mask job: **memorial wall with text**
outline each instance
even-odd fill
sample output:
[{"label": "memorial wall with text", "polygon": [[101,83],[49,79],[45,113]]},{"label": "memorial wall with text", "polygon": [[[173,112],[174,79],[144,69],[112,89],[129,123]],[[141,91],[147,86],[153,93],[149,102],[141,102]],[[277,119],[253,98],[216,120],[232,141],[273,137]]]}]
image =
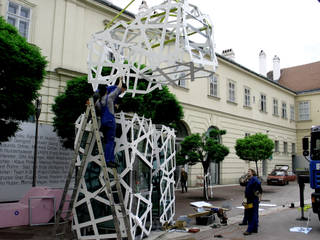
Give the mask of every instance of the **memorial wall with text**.
[{"label": "memorial wall with text", "polygon": [[[15,201],[20,200],[25,193],[32,187],[34,153],[35,131],[35,123],[22,123],[20,127],[22,129],[16,133],[15,137],[13,137],[7,142],[0,143],[0,202],[9,201]],[[53,130],[52,125],[39,124],[38,142],[37,151],[37,186],[63,187],[65,182],[69,167],[69,164],[73,156],[74,152],[63,147],[57,135]]]}]

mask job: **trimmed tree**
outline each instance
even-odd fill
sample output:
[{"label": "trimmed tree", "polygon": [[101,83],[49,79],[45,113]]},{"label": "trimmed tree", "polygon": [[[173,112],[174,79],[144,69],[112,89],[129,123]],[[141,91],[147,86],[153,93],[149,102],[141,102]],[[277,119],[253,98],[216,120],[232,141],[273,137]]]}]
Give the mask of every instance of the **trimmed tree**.
[{"label": "trimmed tree", "polygon": [[[64,146],[67,148],[73,149],[75,137],[75,128],[74,124],[76,120],[85,110],[86,106],[86,102],[93,94],[92,87],[87,81],[87,76],[75,78],[67,82],[66,91],[55,98],[55,103],[52,107],[52,109],[55,114],[53,125],[55,130],[62,140]],[[164,86],[162,90],[155,90],[148,94],[142,95],[138,95],[132,98],[130,94],[126,94],[122,99],[120,97],[120,109],[117,111],[134,112],[140,116],[144,116],[147,118],[151,118],[154,123],[164,124],[168,126],[174,127],[176,123],[183,118],[183,108],[166,86]],[[146,86],[142,80],[137,88],[142,89]],[[110,71],[106,67],[105,71]]]},{"label": "trimmed tree", "polygon": [[243,160],[253,161],[255,162],[257,175],[259,176],[258,167],[257,161],[258,162],[259,161],[269,159],[272,154],[274,146],[274,144],[272,140],[265,134],[259,133],[252,135],[246,137],[242,139],[237,139],[235,147],[236,153],[239,158]]},{"label": "trimmed tree", "polygon": [[10,137],[14,136],[19,128],[20,121],[26,121],[29,117],[35,113],[35,108],[33,102],[38,96],[38,91],[41,87],[45,73],[46,62],[45,57],[42,56],[38,47],[30,44],[17,32],[16,28],[5,22],[5,21],[1,16],[0,19],[0,87],[0,143],[4,141],[8,141]]},{"label": "trimmed tree", "polygon": [[208,201],[208,173],[210,162],[218,163],[224,160],[224,158],[229,154],[229,150],[225,145],[221,144],[219,140],[222,135],[226,134],[226,130],[210,129],[210,131],[202,134],[202,136],[198,133],[185,137],[181,144],[181,149],[177,155],[177,165],[182,165],[186,164],[193,165],[199,163],[201,163],[203,167],[204,180],[203,187],[203,197]]}]

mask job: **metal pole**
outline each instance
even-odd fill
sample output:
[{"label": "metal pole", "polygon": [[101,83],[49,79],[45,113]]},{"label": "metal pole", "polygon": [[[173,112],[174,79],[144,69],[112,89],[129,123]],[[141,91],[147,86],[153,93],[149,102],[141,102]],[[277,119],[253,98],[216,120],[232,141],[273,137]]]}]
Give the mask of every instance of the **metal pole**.
[{"label": "metal pole", "polygon": [[37,150],[38,134],[38,118],[36,118],[36,129],[35,136],[34,151],[34,155],[33,172],[33,176],[32,187],[35,187],[36,186],[37,164]]},{"label": "metal pole", "polygon": [[37,172],[37,150],[38,136],[38,132],[39,118],[41,111],[41,99],[38,98],[36,101],[36,128],[35,135],[34,150],[34,154],[33,171],[33,176],[32,187],[34,187],[36,186]]}]

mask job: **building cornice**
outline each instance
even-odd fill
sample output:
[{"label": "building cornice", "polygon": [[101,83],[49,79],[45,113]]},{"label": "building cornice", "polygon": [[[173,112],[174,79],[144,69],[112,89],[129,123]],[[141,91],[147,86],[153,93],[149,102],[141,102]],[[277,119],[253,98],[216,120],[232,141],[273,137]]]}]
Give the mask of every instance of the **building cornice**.
[{"label": "building cornice", "polygon": [[55,69],[56,74],[70,77],[74,78],[75,77],[87,76],[87,73],[84,73],[73,70],[68,69],[60,67]]},{"label": "building cornice", "polygon": [[284,91],[285,91],[290,94],[295,96],[297,93],[294,91],[275,82],[269,79],[264,76],[257,73],[252,70],[249,69],[240,64],[233,61],[221,55],[216,53],[217,58],[228,64],[236,67],[240,70],[245,72],[269,84],[271,84]]},{"label": "building cornice", "polygon": [[214,112],[217,116],[224,117],[228,116],[228,118],[231,118],[235,120],[244,119],[248,122],[255,124],[265,125],[263,126],[268,127],[272,126],[277,128],[280,129],[293,132],[295,133],[296,131],[296,127],[292,128],[279,125],[267,122],[249,118],[221,111],[214,109],[204,107],[200,107],[200,106],[188,103],[182,102],[180,103],[183,105],[184,105],[188,106],[194,110],[195,111],[199,111],[204,113],[209,114],[209,112]]},{"label": "building cornice", "polygon": [[[80,2],[88,6],[95,8],[99,10],[111,12],[110,13],[115,16],[123,9],[113,4],[108,1],[104,0],[71,0],[74,1]],[[126,10],[125,10],[120,17],[126,21],[129,21],[135,18],[135,14],[132,13]]]},{"label": "building cornice", "polygon": [[314,89],[302,91],[297,92],[297,95],[315,95],[320,93],[320,88],[316,89]]}]

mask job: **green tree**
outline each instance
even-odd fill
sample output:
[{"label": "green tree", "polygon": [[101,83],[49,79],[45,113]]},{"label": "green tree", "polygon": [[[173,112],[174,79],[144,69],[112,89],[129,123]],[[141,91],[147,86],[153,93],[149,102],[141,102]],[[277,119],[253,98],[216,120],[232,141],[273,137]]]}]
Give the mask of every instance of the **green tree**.
[{"label": "green tree", "polygon": [[[156,89],[151,92],[147,94],[136,96],[133,98],[130,94],[126,94],[121,101],[120,110],[127,112],[134,112],[141,116],[152,119],[152,122],[156,124],[163,124],[171,127],[175,127],[178,122],[183,118],[183,109],[181,105],[176,98],[175,95],[170,92],[167,86],[163,86],[161,90],[160,89]],[[145,86],[145,82],[140,81],[138,87],[139,89],[143,89]]]},{"label": "green tree", "polygon": [[44,57],[42,56],[38,47],[30,44],[17,32],[16,28],[5,22],[5,20],[0,16],[0,102],[0,143],[7,140],[12,136],[14,136],[19,127],[20,122],[26,120],[35,113],[35,108],[33,102],[38,96],[38,91],[41,87],[45,73],[45,68],[47,63]]},{"label": "green tree", "polygon": [[[67,86],[65,91],[55,98],[55,103],[52,107],[52,109],[55,114],[53,125],[58,134],[62,139],[63,145],[68,148],[73,148],[74,140],[75,139],[74,124],[79,115],[84,112],[86,107],[85,104],[88,98],[92,96],[93,94],[91,85],[87,83],[87,76],[75,78],[67,82]],[[120,101],[120,109],[117,111],[132,112],[136,113],[140,116],[144,116],[147,118],[151,118],[154,123],[164,124],[173,127],[179,120],[183,118],[183,111],[182,107],[173,94],[169,92],[168,88],[165,85],[162,90],[155,90],[148,94],[132,97],[131,94],[126,94]],[[143,89],[145,86],[145,82],[141,81],[139,84],[138,89]],[[110,69],[105,69],[107,75]]]},{"label": "green tree", "polygon": [[197,163],[201,163],[203,167],[204,181],[203,195],[206,200],[208,200],[208,172],[211,161],[217,163],[223,161],[225,157],[229,154],[229,150],[227,147],[220,143],[220,137],[225,134],[226,134],[226,130],[210,129],[209,132],[204,133],[201,135],[198,133],[185,137],[181,144],[181,149],[177,155],[177,165],[182,165],[186,164],[193,165]]},{"label": "green tree", "polygon": [[57,135],[61,138],[64,147],[68,148],[73,149],[75,136],[75,122],[80,115],[85,112],[87,100],[93,95],[92,86],[87,81],[87,76],[75,78],[67,82],[66,90],[55,98],[55,102],[52,106],[52,109],[55,115],[53,121],[54,130],[57,131]]},{"label": "green tree", "polygon": [[241,139],[237,139],[235,147],[236,153],[239,158],[245,160],[254,161],[256,165],[256,171],[259,176],[257,161],[261,160],[265,160],[271,157],[272,155],[274,145],[273,141],[265,134],[259,133],[253,135],[245,137],[246,138]]}]

